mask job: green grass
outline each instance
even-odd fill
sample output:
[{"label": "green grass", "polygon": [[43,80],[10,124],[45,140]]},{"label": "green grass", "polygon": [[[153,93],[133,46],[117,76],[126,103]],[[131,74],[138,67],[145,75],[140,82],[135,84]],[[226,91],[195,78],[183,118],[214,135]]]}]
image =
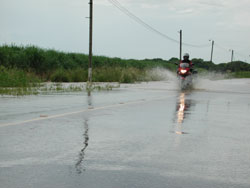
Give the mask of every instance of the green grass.
[{"label": "green grass", "polygon": [[[74,70],[79,69],[88,70],[88,55],[76,53],[67,53],[61,52],[54,50],[49,49],[49,50],[33,46],[17,46],[13,45],[9,46],[8,45],[0,46],[0,65],[1,65],[7,68],[15,68],[26,71],[32,72],[38,75],[45,77],[52,74],[56,71],[61,70]],[[167,61],[160,59],[149,59],[139,60],[129,59],[111,58],[103,56],[93,56],[93,68],[112,68],[116,67],[121,68],[134,68],[142,70],[143,69],[149,69],[157,67],[162,67],[170,69],[176,69],[174,63],[177,59],[172,59],[171,61]]]},{"label": "green grass", "polygon": [[[34,46],[28,46],[4,45],[0,47],[0,94],[12,94],[16,95],[31,94],[36,94],[44,90],[44,92],[53,91],[78,91],[85,90],[82,88],[75,87],[69,88],[60,88],[60,86],[49,88],[40,87],[40,83],[49,81],[54,82],[86,82],[88,77],[88,55],[77,53],[67,53],[58,51],[51,49],[44,49]],[[154,59],[145,59],[141,60],[129,59],[111,58],[103,56],[93,56],[93,82],[107,82],[130,83],[145,81],[156,81],[164,79],[158,71],[154,71],[158,68],[169,70],[175,72],[177,67],[175,64],[179,60],[176,58],[171,58],[169,61],[158,58]],[[202,59],[192,59],[195,64],[195,69],[198,69],[200,74],[206,74],[207,72],[226,73],[230,72],[230,78],[250,78],[250,65],[243,62],[235,62],[216,65],[210,62],[203,61]],[[98,90],[102,90],[103,88],[99,86],[95,86],[94,89]]]},{"label": "green grass", "polygon": [[31,95],[35,95],[39,94],[38,90],[37,88],[27,87],[22,87],[6,88],[0,87],[0,95],[9,95],[18,96]]},{"label": "green grass", "polygon": [[[30,95],[49,92],[59,92],[80,91],[84,91],[84,88],[73,86],[64,89],[60,83],[65,82],[87,82],[87,70],[83,69],[77,69],[71,70],[59,69],[55,71],[50,75],[48,75],[48,80],[40,79],[39,75],[35,75],[34,73],[26,73],[25,71],[17,69],[9,69],[2,67],[0,67],[1,72],[0,77],[0,95]],[[158,75],[150,70],[145,70],[136,68],[128,67],[130,68],[112,67],[114,68],[109,67],[109,68],[100,67],[93,70],[93,82],[106,82],[127,83],[131,83],[143,81],[154,81],[162,79]],[[98,85],[94,85],[91,90],[112,90],[113,86],[111,85],[102,86]],[[50,87],[44,87],[41,81],[49,81],[56,82],[59,83]]]},{"label": "green grass", "polygon": [[[76,53],[65,53],[49,49],[49,50],[40,48],[33,46],[26,46],[4,45],[0,47],[0,58],[1,72],[3,72],[0,77],[0,87],[28,87],[33,84],[41,81],[64,82],[86,82],[88,75],[88,55]],[[102,56],[93,56],[93,82],[109,82],[132,83],[139,81],[145,81],[158,80],[157,76],[149,75],[150,70],[159,67],[166,69],[175,70],[177,65],[173,64],[178,60],[172,58],[169,62],[161,59],[147,59],[141,60],[113,58]]]},{"label": "green grass", "polygon": [[[154,72],[150,70],[152,69],[142,69],[131,67],[126,68],[118,67],[98,67],[94,69],[93,70],[92,76],[93,75],[92,81],[95,82],[111,82],[128,83],[132,83],[140,81],[154,81],[162,79]],[[52,81],[53,82],[86,82],[88,77],[88,73],[86,69],[80,69],[82,68],[78,69],[72,70],[59,69],[54,72],[49,76],[48,80]]]},{"label": "green grass", "polygon": [[16,68],[10,69],[8,69],[2,66],[0,66],[0,87],[26,87],[35,86],[39,84],[41,80],[33,73],[22,71],[24,70],[14,69]]},{"label": "green grass", "polygon": [[240,71],[242,72],[238,72],[232,73],[232,76],[235,78],[250,78],[250,71]]}]

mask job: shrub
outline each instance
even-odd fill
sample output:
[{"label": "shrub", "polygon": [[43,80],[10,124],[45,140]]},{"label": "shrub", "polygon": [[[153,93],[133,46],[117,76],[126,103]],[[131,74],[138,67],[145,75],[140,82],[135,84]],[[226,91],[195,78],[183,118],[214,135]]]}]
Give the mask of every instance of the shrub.
[{"label": "shrub", "polygon": [[54,73],[53,72],[50,78],[51,81],[54,82],[69,82],[71,81],[70,76],[67,70],[61,69],[56,70]]},{"label": "shrub", "polygon": [[26,72],[22,70],[16,69],[8,69],[2,66],[0,66],[0,73],[1,71],[0,78],[0,87],[28,87],[37,85],[41,80],[35,75],[32,73]]}]

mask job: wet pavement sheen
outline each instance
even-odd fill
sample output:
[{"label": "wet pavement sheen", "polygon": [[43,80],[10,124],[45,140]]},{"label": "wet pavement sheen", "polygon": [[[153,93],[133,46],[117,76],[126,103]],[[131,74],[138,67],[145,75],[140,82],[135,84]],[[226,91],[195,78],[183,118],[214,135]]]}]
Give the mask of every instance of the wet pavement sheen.
[{"label": "wet pavement sheen", "polygon": [[7,188],[76,188],[80,187],[93,188],[162,188],[225,187],[250,187],[250,79],[230,80],[212,81],[204,80],[196,85],[194,90],[186,91],[180,91],[173,82],[157,82],[128,85],[123,85],[118,89],[111,91],[93,92],[90,97],[85,93],[68,93],[20,97],[0,97],[0,187]]}]

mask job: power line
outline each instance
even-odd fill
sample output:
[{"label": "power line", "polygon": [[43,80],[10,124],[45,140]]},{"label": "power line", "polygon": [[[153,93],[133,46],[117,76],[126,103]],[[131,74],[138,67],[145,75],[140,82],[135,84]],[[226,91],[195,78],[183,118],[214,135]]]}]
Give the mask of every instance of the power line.
[{"label": "power line", "polygon": [[241,57],[247,59],[249,56],[244,55],[238,52],[236,52],[234,53]]},{"label": "power line", "polygon": [[230,50],[220,45],[216,42],[214,45],[222,50],[226,51],[227,52]]},{"label": "power line", "polygon": [[[181,42],[167,35],[156,29],[152,26],[147,23],[137,16],[130,11],[122,5],[119,1],[115,0],[108,0],[108,1],[122,12],[128,16],[128,17],[136,22],[148,30],[170,41],[175,43],[179,43]],[[187,46],[197,48],[201,48],[208,47],[211,45],[209,44],[205,44],[199,45],[187,43],[182,42],[183,46]],[[224,52],[229,52],[229,49],[222,46],[216,42],[214,45],[215,46],[220,49],[226,51]],[[241,54],[237,52],[233,52],[235,53],[242,57],[242,58],[248,57]]]},{"label": "power line", "polygon": [[179,43],[180,42],[160,32],[152,27],[136,16],[129,11],[125,8],[118,2],[114,0],[107,0],[111,3],[124,13],[139,24],[146,28],[147,29],[156,33],[167,39],[172,41],[173,42]]},{"label": "power line", "polygon": [[[224,52],[229,52],[230,50],[224,47],[216,42],[215,45],[216,46],[222,50],[226,51]],[[235,54],[240,57],[244,59],[245,60],[249,57],[247,56],[242,54],[234,50],[234,54]]]},{"label": "power line", "polygon": [[[150,25],[148,24],[137,16],[130,11],[128,9],[121,5],[121,3],[116,0],[107,0],[112,4],[129,17],[135,21],[139,24],[141,25],[152,32],[156,33],[157,34],[166,39],[179,44],[179,41],[175,39],[172,38],[156,29]],[[210,44],[197,45],[186,43],[182,43],[183,45],[197,48],[206,47],[210,46],[208,45]]]}]

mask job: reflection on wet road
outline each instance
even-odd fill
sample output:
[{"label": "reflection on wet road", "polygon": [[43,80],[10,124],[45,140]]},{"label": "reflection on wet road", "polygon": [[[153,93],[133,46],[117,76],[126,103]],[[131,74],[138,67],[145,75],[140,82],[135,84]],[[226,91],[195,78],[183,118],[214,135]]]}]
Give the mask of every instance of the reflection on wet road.
[{"label": "reflection on wet road", "polygon": [[177,105],[176,109],[177,115],[176,114],[177,120],[174,122],[177,122],[175,128],[176,129],[175,132],[177,134],[187,134],[187,133],[182,131],[182,125],[184,121],[190,113],[191,109],[191,107],[195,104],[193,100],[191,99],[187,99],[185,98],[189,95],[191,95],[190,90],[189,92],[185,91],[187,92],[180,92],[179,98],[177,100]]},{"label": "reflection on wet road", "polygon": [[181,93],[180,98],[179,105],[178,103],[178,108],[176,109],[178,109],[177,113],[178,111],[177,116],[178,117],[177,121],[179,124],[183,124],[182,123],[184,119],[184,113],[187,108],[185,97],[185,93]]},{"label": "reflection on wet road", "polygon": [[[250,145],[250,125],[250,90],[249,86],[250,80],[223,80],[221,81],[212,81],[205,84],[207,88],[198,87],[191,91],[180,92],[173,82],[158,82],[127,85],[122,85],[122,88],[111,91],[92,92],[90,96],[86,93],[66,93],[60,94],[20,97],[0,97],[0,187],[9,188],[52,188],[83,188],[108,188],[112,187],[127,188],[133,187],[144,188],[163,188],[167,187],[176,188],[184,187],[225,188],[231,187],[250,188]],[[25,121],[30,119],[37,119],[34,121]],[[40,115],[47,115],[42,119]],[[6,123],[9,126],[1,126]]]}]

